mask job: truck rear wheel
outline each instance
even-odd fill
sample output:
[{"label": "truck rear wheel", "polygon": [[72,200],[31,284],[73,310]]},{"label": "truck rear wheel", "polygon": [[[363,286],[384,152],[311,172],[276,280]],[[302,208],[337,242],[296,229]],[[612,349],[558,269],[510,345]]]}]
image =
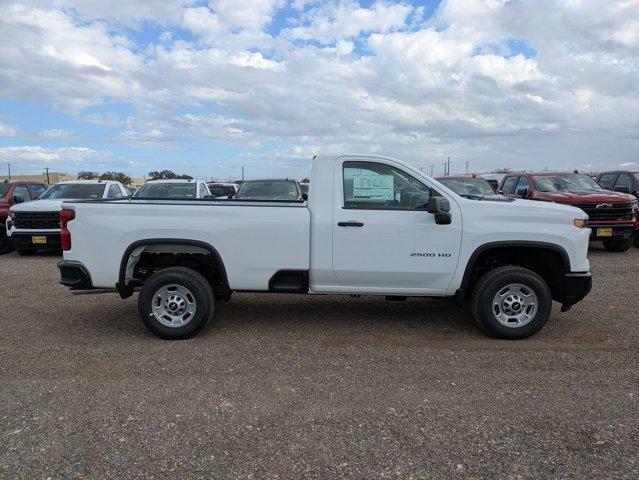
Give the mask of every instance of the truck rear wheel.
[{"label": "truck rear wheel", "polygon": [[631,248],[634,238],[630,237],[626,239],[616,240],[611,239],[603,240],[603,244],[606,250],[613,252],[624,252]]},{"label": "truck rear wheel", "polygon": [[194,336],[206,325],[214,310],[214,296],[210,285],[204,277],[194,270],[181,267],[172,267],[160,271],[151,276],[144,284],[138,298],[138,310],[140,317],[147,328],[158,337],[171,340],[184,339]]},{"label": "truck rear wheel", "polygon": [[491,336],[504,339],[521,339],[529,337],[541,329],[549,319],[552,307],[552,295],[547,285],[539,275],[525,268],[514,266],[506,266],[494,269],[483,276],[478,282],[473,291],[471,307],[474,318],[482,329]]}]

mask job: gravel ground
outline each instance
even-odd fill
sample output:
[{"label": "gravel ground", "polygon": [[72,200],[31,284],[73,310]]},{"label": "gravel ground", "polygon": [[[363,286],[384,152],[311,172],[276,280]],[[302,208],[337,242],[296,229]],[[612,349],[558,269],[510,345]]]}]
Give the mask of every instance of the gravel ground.
[{"label": "gravel ground", "polygon": [[237,294],[216,312],[216,319],[197,338],[179,342],[162,341],[148,334],[137,317],[135,299],[121,300],[115,294],[74,297],[57,284],[56,256],[18,257],[15,253],[0,257],[0,477],[5,478],[518,478],[639,478],[639,298],[637,288],[639,249],[613,255],[593,246],[590,253],[595,282],[591,295],[564,315],[556,304],[550,323],[533,338],[515,343],[485,338],[464,312],[445,300],[411,299],[403,303],[367,298]]}]

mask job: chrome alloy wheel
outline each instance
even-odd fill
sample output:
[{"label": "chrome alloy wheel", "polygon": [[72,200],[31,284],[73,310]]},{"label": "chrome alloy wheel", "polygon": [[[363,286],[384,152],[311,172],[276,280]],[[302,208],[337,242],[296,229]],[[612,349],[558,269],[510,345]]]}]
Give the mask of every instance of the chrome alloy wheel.
[{"label": "chrome alloy wheel", "polygon": [[538,308],[538,300],[536,295],[532,289],[521,284],[509,284],[498,291],[494,297],[492,306],[494,315],[498,322],[506,327],[515,328],[521,327],[529,323],[534,317]]},{"label": "chrome alloy wheel", "polygon": [[161,324],[171,328],[179,328],[189,323],[193,318],[197,307],[194,295],[188,289],[180,285],[172,284],[164,286],[157,290],[153,296],[152,305],[152,311],[154,316]]}]

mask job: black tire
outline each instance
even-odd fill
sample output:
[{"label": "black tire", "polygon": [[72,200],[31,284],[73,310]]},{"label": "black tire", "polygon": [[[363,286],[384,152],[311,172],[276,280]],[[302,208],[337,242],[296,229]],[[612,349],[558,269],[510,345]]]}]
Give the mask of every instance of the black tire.
[{"label": "black tire", "polygon": [[0,254],[5,254],[11,252],[13,248],[8,238],[3,238],[0,242]]},{"label": "black tire", "polygon": [[613,252],[624,252],[630,249],[633,243],[633,239],[634,238],[630,237],[626,239],[617,240],[611,239],[603,240],[602,243],[606,250]]},{"label": "black tire", "polygon": [[[473,291],[471,305],[471,311],[478,325],[490,336],[503,339],[524,339],[536,333],[548,322],[552,308],[552,296],[550,290],[545,282],[539,275],[525,268],[514,266],[506,266],[494,269],[483,276],[477,283]],[[533,317],[526,323],[520,326],[507,326],[499,322],[493,306],[493,301],[496,295],[510,285],[518,284],[533,292],[537,299],[537,307]]]},{"label": "black tire", "polygon": [[[189,338],[195,335],[206,325],[213,313],[215,304],[213,292],[207,280],[200,274],[192,269],[180,267],[172,267],[160,271],[151,276],[144,284],[138,298],[138,311],[141,319],[147,328],[155,335],[163,339],[176,340]],[[194,312],[186,321],[185,325],[173,326],[168,326],[160,321],[154,312],[154,301],[160,301],[156,306],[157,311],[162,311],[160,305],[167,305],[166,308],[173,307],[176,303],[171,303],[167,297],[162,303],[160,293],[163,288],[174,285],[182,287],[189,293],[173,292],[183,296],[184,304],[188,306],[192,301],[195,306]],[[173,317],[160,315],[166,322]],[[189,294],[193,297],[189,301]]]}]

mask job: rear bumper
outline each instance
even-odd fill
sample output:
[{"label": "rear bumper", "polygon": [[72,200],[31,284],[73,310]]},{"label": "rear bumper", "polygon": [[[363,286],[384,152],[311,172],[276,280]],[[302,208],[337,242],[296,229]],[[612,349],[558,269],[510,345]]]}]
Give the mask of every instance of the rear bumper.
[{"label": "rear bumper", "polygon": [[[10,237],[11,242],[15,249],[24,250],[61,250],[61,246],[60,233],[58,232],[53,233],[49,232],[34,232],[22,233],[13,231]],[[45,237],[47,243],[33,243],[33,237]]]},{"label": "rear bumper", "polygon": [[89,290],[93,288],[92,281],[89,272],[81,262],[61,260],[57,265],[60,271],[60,278],[59,283],[70,288],[72,290]]},{"label": "rear bumper", "polygon": [[572,306],[580,301],[588,295],[592,286],[592,277],[590,272],[580,273],[574,273],[565,273],[562,285],[562,293],[559,301],[566,307]]}]

